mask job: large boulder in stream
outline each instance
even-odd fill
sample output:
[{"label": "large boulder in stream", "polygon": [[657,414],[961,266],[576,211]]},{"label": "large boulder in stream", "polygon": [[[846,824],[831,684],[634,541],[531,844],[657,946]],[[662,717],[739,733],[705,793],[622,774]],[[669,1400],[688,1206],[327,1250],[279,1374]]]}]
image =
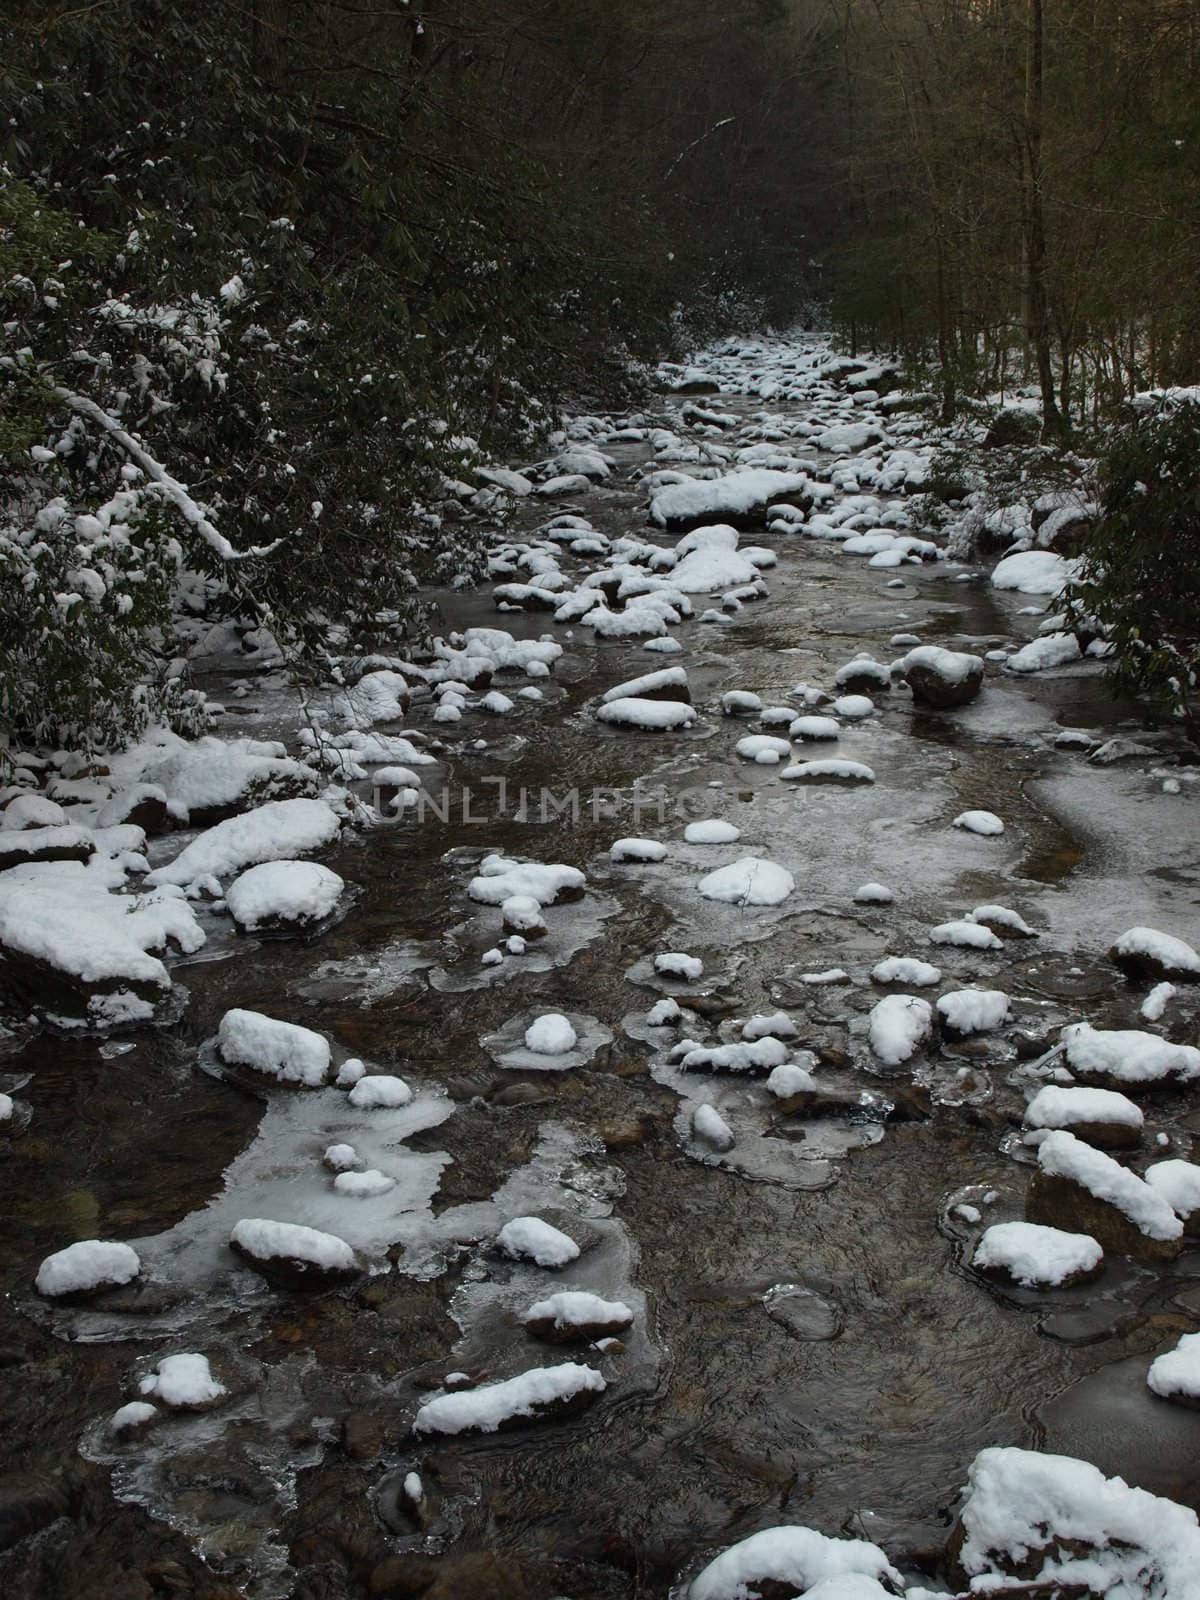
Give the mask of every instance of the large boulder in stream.
[{"label": "large boulder in stream", "polygon": [[1149,1263],[1171,1260],[1179,1253],[1183,1232],[1183,1224],[1166,1200],[1137,1174],[1065,1130],[1051,1132],[1038,1147],[1038,1167],[1026,1196],[1025,1219],[1093,1238],[1107,1250]]},{"label": "large boulder in stream", "polygon": [[906,681],[916,703],[936,709],[952,709],[969,703],[978,696],[983,681],[984,663],[981,657],[973,654],[948,650],[938,646],[926,645],[914,648],[892,665],[892,675]]},{"label": "large boulder in stream", "polygon": [[361,1268],[352,1248],[342,1238],[301,1225],[249,1218],[237,1222],[230,1236],[230,1247],[247,1265],[278,1286],[294,1289],[325,1289],[349,1282],[359,1276]]}]

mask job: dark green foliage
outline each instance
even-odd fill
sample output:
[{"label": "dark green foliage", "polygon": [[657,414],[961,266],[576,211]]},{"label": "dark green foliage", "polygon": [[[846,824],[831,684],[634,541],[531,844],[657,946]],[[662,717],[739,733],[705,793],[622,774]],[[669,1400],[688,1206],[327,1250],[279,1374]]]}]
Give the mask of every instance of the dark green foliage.
[{"label": "dark green foliage", "polygon": [[1116,431],[1102,460],[1100,478],[1102,517],[1084,546],[1084,572],[1068,594],[1068,625],[1093,633],[1099,622],[1113,646],[1111,673],[1119,689],[1145,697],[1169,718],[1180,720],[1192,741],[1200,741],[1200,402],[1167,402]]}]

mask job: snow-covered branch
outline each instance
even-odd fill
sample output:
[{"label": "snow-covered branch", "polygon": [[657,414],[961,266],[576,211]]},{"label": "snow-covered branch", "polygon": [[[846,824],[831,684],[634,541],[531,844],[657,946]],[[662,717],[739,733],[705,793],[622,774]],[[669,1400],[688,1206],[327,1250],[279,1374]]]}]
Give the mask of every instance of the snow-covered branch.
[{"label": "snow-covered branch", "polygon": [[97,424],[119,445],[150,479],[163,489],[186,521],[222,559],[228,562],[238,562],[270,555],[282,542],[281,538],[240,552],[224,537],[192,497],[185,486],[176,479],[125,429],[93,401],[60,386],[55,386],[53,393],[77,412]]}]

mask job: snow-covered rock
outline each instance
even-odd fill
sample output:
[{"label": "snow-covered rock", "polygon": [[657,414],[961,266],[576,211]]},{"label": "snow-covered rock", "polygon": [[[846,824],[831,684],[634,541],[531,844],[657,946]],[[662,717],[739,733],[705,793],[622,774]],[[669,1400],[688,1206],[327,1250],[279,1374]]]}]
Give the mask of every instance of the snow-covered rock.
[{"label": "snow-covered rock", "polygon": [[500,906],[514,896],[532,898],[544,906],[581,899],[585,890],[586,878],[581,870],[564,865],[514,861],[494,853],[480,862],[479,875],[470,881],[467,892],[471,899],[487,905]]},{"label": "snow-covered rock", "polygon": [[401,1077],[388,1074],[373,1074],[360,1077],[349,1091],[348,1100],[355,1108],[365,1110],[398,1109],[410,1103],[413,1097],[411,1088]]},{"label": "snow-covered rock", "polygon": [[872,1051],[885,1065],[897,1066],[908,1060],[929,1041],[933,1031],[933,1009],[927,1001],[910,995],[897,994],[887,996],[872,1008],[868,1021],[868,1037]]},{"label": "snow-covered rock", "polygon": [[1080,1594],[1094,1600],[1193,1600],[1200,1590],[1200,1530],[1195,1511],[1103,1475],[1094,1465],[1073,1458],[1013,1448],[988,1448],[975,1457],[960,1517],[957,1562],[974,1593],[994,1593],[1033,1586],[1048,1594]]},{"label": "snow-covered rock", "polygon": [[763,858],[745,857],[734,863],[718,869],[702,878],[697,891],[706,898],[738,906],[772,906],[780,903],[794,891],[795,881],[791,873],[777,864]]},{"label": "snow-covered rock", "polygon": [[1200,1223],[1200,1164],[1173,1157],[1146,1167],[1144,1178],[1147,1184],[1164,1198],[1184,1223],[1187,1231],[1193,1234]]},{"label": "snow-covered rock", "polygon": [[1200,1333],[1182,1335],[1174,1349],[1159,1356],[1152,1362],[1147,1375],[1147,1384],[1152,1392],[1164,1399],[1195,1408],[1200,1408]]},{"label": "snow-covered rock", "polygon": [[418,1411],[412,1427],[415,1434],[454,1435],[465,1432],[490,1433],[528,1421],[550,1420],[571,1414],[594,1401],[608,1387],[602,1375],[586,1365],[569,1362],[554,1367],[534,1369],[510,1379],[462,1391],[443,1394],[425,1402]]},{"label": "snow-covered rock", "polygon": [[1016,1221],[992,1225],[983,1232],[972,1257],[972,1265],[981,1270],[1002,1275],[1027,1288],[1069,1287],[1095,1278],[1103,1268],[1103,1250],[1096,1240],[1087,1235],[1066,1232],[1060,1229],[1026,1222]]},{"label": "snow-covered rock", "polygon": [[40,1265],[35,1281],[36,1292],[48,1298],[86,1297],[132,1282],[141,1273],[141,1263],[136,1251],[129,1245],[113,1241],[85,1240],[74,1243],[46,1257]]},{"label": "snow-covered rock", "polygon": [[609,857],[614,863],[638,862],[658,862],[664,860],[668,853],[666,844],[661,841],[634,837],[628,837],[616,840],[609,850]]},{"label": "snow-covered rock", "polygon": [[1008,657],[1004,667],[1007,671],[1020,674],[1035,673],[1070,664],[1080,659],[1082,654],[1077,637],[1072,633],[1052,632],[1029,642]]},{"label": "snow-covered rock", "polygon": [[336,841],[342,824],[333,809],[322,800],[299,798],[268,803],[207,829],[181,851],[174,860],[150,873],[145,881],[150,885],[174,884],[193,892],[219,892],[219,881],[258,863],[293,859],[313,853]]},{"label": "snow-covered rock", "polygon": [[759,468],[747,470],[709,480],[693,480],[672,485],[658,492],[650,502],[650,520],[658,526],[674,531],[683,531],[722,521],[744,528],[765,522],[769,506],[803,490],[808,480],[806,474]]},{"label": "snow-covered rock", "polygon": [[995,990],[966,989],[943,994],[937,1001],[936,1005],[942,1028],[949,1037],[965,1037],[976,1033],[992,1031],[1004,1025],[1009,1016],[1009,999],[1005,993]]},{"label": "snow-covered rock", "polygon": [[602,703],[597,711],[597,719],[610,725],[632,728],[644,731],[665,731],[688,726],[695,722],[697,713],[690,703],[674,700],[627,697]]},{"label": "snow-covered rock", "polygon": [[686,825],[683,836],[685,843],[696,845],[717,845],[735,842],[741,835],[741,830],[731,823],[721,819],[709,819],[692,822]]},{"label": "snow-covered rock", "polygon": [[1141,1142],[1144,1118],[1141,1108],[1123,1094],[1105,1089],[1052,1085],[1042,1087],[1026,1107],[1024,1122],[1026,1128],[1036,1130],[1066,1129],[1085,1142],[1103,1149],[1136,1148]]},{"label": "snow-covered rock", "polygon": [[606,1300],[589,1292],[574,1290],[558,1291],[530,1305],[521,1316],[522,1323],[530,1333],[546,1342],[560,1344],[591,1342],[617,1335],[630,1326],[634,1319],[632,1310],[623,1302]]},{"label": "snow-covered rock", "polygon": [[853,899],[856,904],[867,904],[884,905],[893,903],[895,898],[893,891],[886,886],[875,881],[870,881],[859,886],[855,891]]},{"label": "snow-covered rock", "polygon": [[702,959],[683,952],[658,952],[653,959],[654,970],[658,975],[676,979],[682,982],[696,982],[703,974],[704,968]]},{"label": "snow-covered rock", "polygon": [[537,1217],[525,1216],[512,1219],[502,1227],[496,1237],[496,1247],[509,1258],[529,1260],[539,1267],[558,1269],[567,1265],[580,1256],[579,1246],[568,1235]]},{"label": "snow-covered rock", "polygon": [[[748,1600],[769,1585],[769,1592],[808,1596],[825,1583],[849,1577],[886,1581],[891,1592],[902,1590],[903,1582],[881,1549],[867,1541],[832,1538],[806,1527],[790,1525],[764,1529],[729,1547],[714,1559],[692,1580],[687,1592],[688,1600]],[[846,1600],[858,1600],[864,1591],[852,1591]]]},{"label": "snow-covered rock", "polygon": [[1026,1219],[1091,1235],[1106,1248],[1144,1260],[1169,1259],[1175,1255],[1184,1230],[1181,1221],[1163,1197],[1141,1178],[1108,1155],[1077,1138],[1066,1130],[1050,1132],[1038,1146],[1038,1168],[1026,1196]]},{"label": "snow-covered rock", "polygon": [[350,1280],[358,1274],[358,1262],[350,1245],[337,1236],[302,1225],[247,1217],[237,1222],[230,1235],[230,1247],[248,1265],[269,1279],[292,1288],[320,1288]]},{"label": "snow-covered rock", "polygon": [[226,1386],[213,1376],[208,1359],[203,1354],[188,1352],[164,1357],[158,1363],[155,1370],[140,1379],[139,1392],[172,1410],[185,1411],[208,1410],[228,1393]]},{"label": "snow-covered rock", "polygon": [[915,702],[939,709],[949,709],[969,703],[977,697],[983,682],[984,662],[980,656],[923,644],[911,650],[892,666],[892,673],[908,683]]},{"label": "snow-covered rock", "polygon": [[997,950],[1002,948],[1002,941],[988,928],[980,924],[962,919],[940,924],[931,929],[929,936],[931,943],[979,950]]},{"label": "snow-covered rock", "polygon": [[991,575],[992,587],[1004,590],[1015,590],[1025,594],[1056,597],[1077,574],[1079,563],[1049,551],[1030,550],[1010,555],[998,562]]},{"label": "snow-covered rock", "polygon": [[559,1013],[546,1013],[536,1018],[526,1029],[524,1035],[525,1047],[538,1054],[557,1055],[571,1051],[576,1045],[578,1038],[576,1031],[567,1017]]},{"label": "snow-covered rock", "polygon": [[901,983],[919,987],[931,987],[941,982],[942,971],[936,966],[916,958],[896,957],[886,957],[876,964],[871,973],[872,981],[881,984]]},{"label": "snow-covered rock", "polygon": [[961,813],[955,818],[952,825],[959,829],[983,836],[999,836],[1005,832],[1004,822],[992,812],[984,810],[969,810]]},{"label": "snow-covered rock", "polygon": [[727,1122],[713,1106],[701,1103],[695,1107],[692,1117],[692,1131],[696,1138],[719,1152],[725,1152],[733,1148],[736,1142],[735,1137]]},{"label": "snow-covered rock", "polygon": [[336,873],[318,863],[297,861],[274,861],[251,867],[237,877],[226,892],[226,906],[237,927],[245,933],[266,932],[308,932],[325,922],[336,910],[345,888],[344,880]]},{"label": "snow-covered rock", "polygon": [[627,698],[658,699],[675,702],[690,702],[687,670],[680,665],[666,668],[628,680],[609,689],[602,696],[602,703],[609,703]]},{"label": "snow-covered rock", "polygon": [[1110,959],[1134,980],[1161,979],[1189,982],[1200,982],[1200,954],[1189,944],[1178,938],[1148,927],[1138,926],[1128,930],[1117,939],[1109,951]]},{"label": "snow-covered rock", "polygon": [[322,1035],[304,1027],[241,1008],[234,1008],[225,1013],[218,1028],[217,1047],[221,1059],[228,1064],[246,1066],[284,1082],[297,1083],[310,1087],[321,1086],[328,1077],[331,1058],[329,1043]]},{"label": "snow-covered rock", "polygon": [[862,763],[850,760],[830,758],[791,764],[782,771],[780,776],[783,780],[805,782],[832,782],[844,784],[871,784],[875,782],[875,774],[872,768]]},{"label": "snow-covered rock", "polygon": [[1200,1078],[1200,1050],[1193,1046],[1175,1045],[1154,1034],[1138,1030],[1098,1030],[1085,1023],[1068,1025],[1061,1033],[1067,1067],[1078,1077],[1107,1086],[1141,1085],[1145,1087],[1169,1083],[1188,1083]]}]

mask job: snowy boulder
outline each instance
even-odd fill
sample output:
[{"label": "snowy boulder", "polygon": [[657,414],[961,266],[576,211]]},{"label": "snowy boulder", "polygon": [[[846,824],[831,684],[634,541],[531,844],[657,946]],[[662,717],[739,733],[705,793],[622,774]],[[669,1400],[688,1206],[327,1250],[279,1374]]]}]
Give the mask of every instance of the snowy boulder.
[{"label": "snowy boulder", "polygon": [[992,812],[984,810],[969,810],[961,813],[955,818],[952,825],[956,828],[985,837],[995,837],[1003,834],[1005,830],[1004,822]]},{"label": "snowy boulder", "polygon": [[809,783],[831,783],[849,786],[875,783],[875,773],[871,767],[857,761],[830,758],[790,764],[780,775],[782,780]]},{"label": "snowy boulder", "polygon": [[567,1017],[559,1013],[546,1013],[536,1018],[525,1031],[524,1042],[527,1049],[538,1054],[557,1055],[566,1053],[574,1049],[578,1039],[577,1032]]},{"label": "snowy boulder", "polygon": [[943,994],[937,1001],[937,1011],[943,1031],[948,1038],[963,1038],[977,1033],[993,1031],[1003,1026],[1009,1015],[1009,998],[1004,992],[993,990],[966,989]]},{"label": "snowy boulder", "polygon": [[546,1343],[559,1344],[589,1343],[600,1339],[619,1335],[633,1323],[633,1312],[622,1302],[607,1301],[591,1293],[567,1290],[555,1293],[530,1305],[520,1319],[530,1334]]},{"label": "snowy boulder", "polygon": [[374,1074],[360,1077],[349,1091],[348,1100],[356,1109],[369,1110],[384,1110],[399,1109],[409,1104],[413,1098],[412,1091],[408,1084],[398,1076],[386,1074]]},{"label": "snowy boulder", "polygon": [[320,1289],[352,1281],[359,1273],[359,1265],[351,1246],[337,1236],[305,1226],[262,1219],[241,1219],[230,1234],[230,1247],[245,1263],[270,1281],[285,1287],[299,1289]]},{"label": "snowy boulder", "polygon": [[817,434],[814,441],[818,450],[837,455],[854,454],[882,441],[885,437],[881,429],[872,424],[864,422],[854,422],[835,425]]},{"label": "snowy boulder", "polygon": [[1104,1089],[1047,1085],[1038,1091],[1026,1108],[1024,1122],[1025,1128],[1033,1131],[1065,1129],[1087,1143],[1104,1150],[1135,1148],[1141,1144],[1144,1121],[1142,1110],[1125,1095]]},{"label": "snowy boulder", "polygon": [[697,982],[703,974],[704,969],[702,960],[684,952],[669,951],[657,953],[653,959],[653,969],[657,975],[686,983]]},{"label": "snowy boulder", "polygon": [[893,673],[907,682],[915,702],[937,709],[950,709],[967,704],[978,696],[983,682],[984,661],[977,655],[926,645],[911,650],[892,666]]},{"label": "snowy boulder", "polygon": [[777,864],[763,858],[745,857],[702,878],[698,886],[698,893],[706,898],[738,906],[772,906],[780,903],[794,891],[795,881],[791,873]]},{"label": "snowy boulder", "polygon": [[287,860],[311,854],[333,843],[339,837],[341,821],[331,807],[320,800],[300,798],[268,803],[209,828],[184,848],[173,861],[147,875],[148,885],[176,885],[195,892],[206,889],[215,892],[221,880],[259,863]]},{"label": "snowy boulder", "polygon": [[580,1250],[575,1241],[557,1228],[537,1217],[527,1216],[512,1219],[502,1227],[496,1237],[496,1246],[500,1253],[514,1260],[527,1260],[543,1268],[560,1269],[579,1257]]},{"label": "snowy boulder", "polygon": [[982,924],[1002,939],[1033,938],[1039,937],[1036,930],[1029,926],[1022,916],[1013,909],[997,904],[984,904],[974,908],[967,919]]},{"label": "snowy boulder", "polygon": [[833,700],[832,709],[837,716],[849,721],[858,721],[869,717],[876,713],[876,708],[870,697],[862,694],[843,694]]},{"label": "snowy boulder", "polygon": [[1074,1458],[1014,1448],[986,1448],[972,1463],[963,1508],[950,1542],[952,1581],[974,1593],[1019,1593],[1098,1600],[1193,1600],[1200,1570],[1200,1527],[1195,1511],[1102,1474],[1094,1465]]},{"label": "snowy boulder", "polygon": [[127,1244],[108,1241],[86,1240],[77,1242],[48,1256],[42,1261],[35,1279],[35,1287],[38,1293],[48,1298],[67,1300],[84,1300],[109,1289],[125,1285],[136,1279],[142,1270],[137,1252]]},{"label": "snowy boulder", "polygon": [[736,1139],[727,1122],[713,1106],[706,1104],[696,1105],[691,1121],[692,1131],[695,1138],[718,1152],[726,1152],[734,1147]]},{"label": "snowy boulder", "polygon": [[118,1408],[109,1419],[108,1430],[120,1441],[126,1441],[137,1436],[159,1420],[161,1413],[157,1407],[149,1403],[141,1401],[132,1401]]},{"label": "snowy boulder", "polygon": [[316,774],[307,766],[287,756],[283,744],[249,739],[228,740],[208,735],[185,744],[146,772],[148,780],[166,792],[174,806],[183,808],[189,827],[207,828],[267,802],[314,795],[317,784]]},{"label": "snowy boulder", "polygon": [[164,962],[152,953],[172,946],[190,955],[204,944],[205,936],[194,913],[177,889],[135,895],[111,893],[106,880],[75,861],[20,867],[4,875],[0,904],[0,950],[5,987],[26,1010],[94,1028],[153,1021],[173,992]]},{"label": "snowy boulder", "polygon": [[1073,633],[1053,632],[1031,641],[1008,657],[1004,669],[1017,674],[1030,674],[1070,664],[1081,659],[1082,653],[1078,639]]},{"label": "snowy boulder", "polygon": [[739,739],[735,747],[736,754],[742,759],[765,765],[776,765],[789,758],[792,752],[788,740],[765,734],[752,734]]},{"label": "snowy boulder", "polygon": [[865,1600],[876,1591],[859,1587],[826,1590],[824,1586],[856,1579],[874,1584],[879,1594],[900,1592],[904,1583],[881,1549],[867,1541],[832,1538],[802,1526],[781,1526],[762,1530],[729,1547],[702,1569],[687,1589],[687,1600],[756,1600],[761,1597],[810,1595],[822,1588],[827,1598],[840,1593],[847,1600]]},{"label": "snowy boulder", "polygon": [[502,924],[506,932],[517,934],[527,939],[544,937],[548,930],[541,912],[541,906],[538,900],[530,895],[519,894],[510,896],[501,903]]},{"label": "snowy boulder", "polygon": [[992,1225],[983,1232],[972,1257],[972,1266],[983,1272],[1028,1288],[1064,1288],[1094,1280],[1103,1270],[1104,1259],[1102,1247],[1089,1235],[1064,1232],[1057,1228],[1017,1221]]},{"label": "snowy boulder", "polygon": [[1052,597],[1057,597],[1078,572],[1079,564],[1050,551],[1031,550],[1017,553],[1001,560],[993,570],[991,577],[992,586],[999,589],[1015,590],[1025,594]]},{"label": "snowy boulder", "polygon": [[1128,930],[1120,936],[1109,951],[1109,958],[1128,976],[1136,981],[1167,979],[1186,982],[1200,982],[1200,954],[1185,941],[1150,928],[1138,926]]},{"label": "snowy boulder", "polygon": [[860,655],[839,667],[835,673],[834,684],[840,690],[851,693],[871,693],[877,690],[888,691],[891,685],[892,672],[889,667],[865,655]]},{"label": "snowy boulder", "polygon": [[1002,941],[988,928],[980,924],[964,920],[955,920],[935,926],[930,932],[930,941],[935,944],[979,950],[998,950],[1003,948]]},{"label": "snowy boulder", "polygon": [[772,1035],[712,1046],[700,1046],[689,1040],[683,1040],[671,1051],[671,1057],[684,1071],[727,1072],[739,1074],[754,1074],[767,1072],[786,1061],[789,1053],[788,1045]]},{"label": "snowy boulder", "polygon": [[413,1434],[455,1435],[466,1432],[492,1433],[534,1421],[557,1420],[576,1413],[590,1405],[608,1387],[603,1377],[591,1367],[570,1362],[555,1367],[534,1369],[513,1378],[465,1391],[446,1393],[422,1404],[413,1423]]},{"label": "snowy boulder", "polygon": [[873,1052],[885,1065],[898,1066],[907,1061],[932,1038],[934,1017],[933,1009],[927,1001],[910,995],[897,994],[887,996],[872,1008],[868,1021],[868,1039]]},{"label": "snowy boulder", "polygon": [[213,1376],[208,1359],[200,1353],[181,1353],[162,1358],[154,1371],[140,1379],[139,1392],[171,1410],[193,1412],[209,1410],[228,1394],[228,1388]]},{"label": "snowy boulder", "polygon": [[896,957],[885,957],[872,968],[871,980],[880,985],[900,983],[920,987],[931,987],[941,982],[941,968],[916,958]]},{"label": "snowy boulder", "polygon": [[683,836],[685,843],[693,845],[718,845],[735,842],[741,837],[741,830],[735,825],[723,819],[708,819],[688,823],[685,827]]},{"label": "snowy boulder", "polygon": [[344,880],[331,870],[316,863],[299,861],[276,861],[251,867],[234,880],[226,894],[227,908],[239,932],[280,935],[309,933],[323,926],[334,915],[345,887]]},{"label": "snowy boulder", "polygon": [[0,874],[21,866],[59,862],[85,863],[95,854],[95,842],[90,830],[74,825],[58,826],[33,826],[0,833]]},{"label": "snowy boulder", "polygon": [[587,879],[581,870],[566,865],[519,862],[494,853],[481,862],[478,875],[470,881],[467,892],[471,900],[488,905],[501,906],[512,897],[519,896],[535,899],[542,907],[583,899]]},{"label": "snowy boulder", "polygon": [[722,713],[727,716],[747,716],[761,714],[762,702],[760,696],[749,691],[731,690],[722,694],[721,701]]},{"label": "snowy boulder", "polygon": [[713,479],[688,481],[668,486],[653,496],[649,510],[650,521],[659,527],[675,532],[684,532],[720,521],[741,530],[764,524],[771,505],[803,490],[808,482],[806,473],[752,468]]},{"label": "snowy boulder", "polygon": [[835,718],[817,715],[806,715],[793,719],[788,726],[788,738],[805,742],[814,741],[837,740],[841,732],[840,726]]},{"label": "snowy boulder", "polygon": [[1128,1168],[1064,1130],[1051,1132],[1038,1146],[1038,1167],[1026,1195],[1026,1219],[1092,1236],[1106,1249],[1147,1263],[1172,1259],[1177,1254],[1183,1231],[1182,1223],[1162,1196]]},{"label": "snowy boulder", "polygon": [[1134,1085],[1145,1088],[1191,1082],[1200,1077],[1200,1050],[1193,1046],[1175,1045],[1154,1034],[1138,1030],[1097,1030],[1085,1022],[1066,1026],[1060,1035],[1067,1065],[1077,1078],[1103,1086],[1119,1088]]},{"label": "snowy boulder", "polygon": [[1145,1170],[1144,1179],[1156,1193],[1162,1196],[1184,1223],[1185,1234],[1194,1238],[1200,1231],[1200,1164],[1174,1158],[1152,1164]]},{"label": "snowy boulder", "polygon": [[1146,1379],[1149,1389],[1161,1398],[1195,1409],[1200,1409],[1200,1332],[1182,1335],[1174,1349],[1159,1356],[1151,1364]]},{"label": "snowy boulder", "polygon": [[0,811],[0,832],[18,831],[63,825],[67,823],[67,815],[62,807],[42,794],[34,792],[21,792],[10,800]]},{"label": "snowy boulder", "polygon": [[217,1048],[220,1058],[227,1064],[245,1066],[284,1082],[319,1088],[328,1078],[331,1058],[328,1041],[321,1035],[302,1026],[278,1020],[250,1010],[235,1008],[224,1013],[218,1030]]},{"label": "snowy boulder", "polygon": [[667,857],[667,846],[662,842],[657,840],[629,837],[617,840],[610,848],[609,857],[614,863],[639,862],[660,862]]},{"label": "snowy boulder", "polygon": [[686,670],[682,667],[670,667],[629,680],[613,687],[602,695],[602,704],[628,698],[657,699],[672,702],[690,703],[691,698]]}]

